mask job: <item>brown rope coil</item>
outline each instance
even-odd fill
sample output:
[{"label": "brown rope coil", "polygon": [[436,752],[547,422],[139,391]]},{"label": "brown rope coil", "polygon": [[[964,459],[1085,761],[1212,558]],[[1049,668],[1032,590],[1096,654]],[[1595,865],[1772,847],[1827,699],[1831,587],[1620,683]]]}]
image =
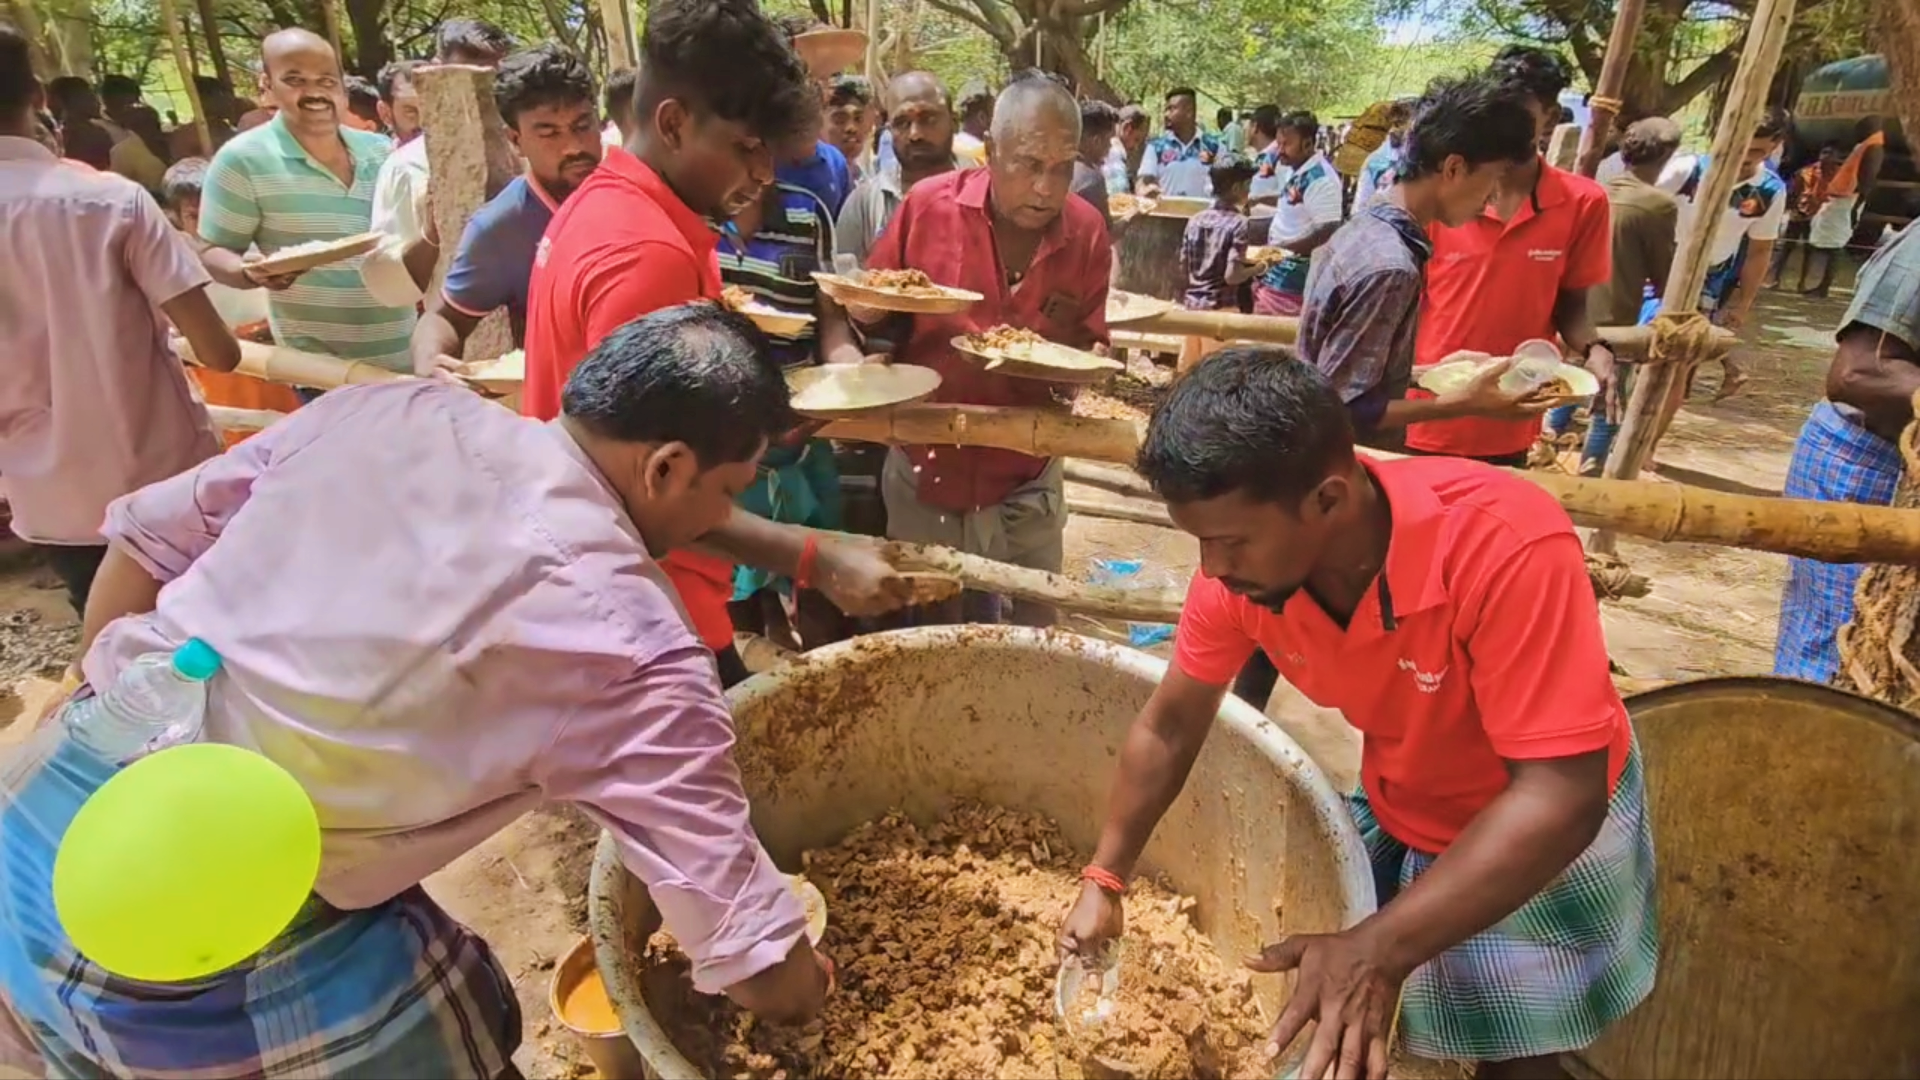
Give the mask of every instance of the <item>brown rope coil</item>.
[{"label": "brown rope coil", "polygon": [[1697,364],[1712,355],[1715,338],[1715,327],[1708,316],[1698,311],[1686,311],[1677,313],[1662,312],[1651,321],[1652,335],[1646,362],[1650,364],[1670,363]]},{"label": "brown rope coil", "polygon": [[[1916,623],[1920,623],[1920,568],[1876,564],[1865,569],[1856,588],[1854,616],[1837,634],[1840,667],[1835,679],[1836,685],[1912,712],[1920,712],[1920,637],[1915,636]],[[1899,446],[1904,472],[1895,493],[1894,506],[1920,509],[1920,394],[1915,394],[1916,419],[1904,429]]]}]

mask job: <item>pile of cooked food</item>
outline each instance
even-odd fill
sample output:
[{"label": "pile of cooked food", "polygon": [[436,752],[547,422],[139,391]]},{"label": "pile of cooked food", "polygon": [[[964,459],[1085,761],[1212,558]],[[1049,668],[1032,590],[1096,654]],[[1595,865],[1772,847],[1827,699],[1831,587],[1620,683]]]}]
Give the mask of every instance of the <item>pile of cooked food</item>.
[{"label": "pile of cooked food", "polygon": [[666,932],[655,935],[645,953],[648,1005],[700,1076],[746,1080],[1098,1077],[1133,1080],[1272,1076],[1261,1049],[1272,1020],[1264,1013],[1248,972],[1224,961],[1195,924],[1196,902],[1142,878],[1130,892],[1117,988],[1104,1002],[1094,993],[1068,999],[1068,1018],[1058,1015],[1060,961],[1054,937],[1066,903],[1077,894],[1083,857],[1071,849],[1054,821],[1039,815],[963,801],[946,817],[923,828],[898,811],[859,826],[839,845],[806,854],[806,876],[825,893],[831,917],[821,946],[838,964],[839,987],[819,1018],[801,1028],[762,1024],[723,996],[698,994],[690,985],[688,960]]},{"label": "pile of cooked food", "polygon": [[1045,338],[1030,330],[1002,324],[985,331],[965,336],[969,347],[979,352],[1000,352],[1019,346],[1028,346],[1045,343]]},{"label": "pile of cooked food", "polygon": [[934,284],[924,271],[909,269],[866,271],[860,283],[866,287],[891,291],[910,296],[942,295],[944,290]]},{"label": "pile of cooked food", "polygon": [[753,302],[754,298],[750,292],[744,288],[734,285],[723,286],[721,297],[722,305],[729,310],[739,312],[746,310]]}]

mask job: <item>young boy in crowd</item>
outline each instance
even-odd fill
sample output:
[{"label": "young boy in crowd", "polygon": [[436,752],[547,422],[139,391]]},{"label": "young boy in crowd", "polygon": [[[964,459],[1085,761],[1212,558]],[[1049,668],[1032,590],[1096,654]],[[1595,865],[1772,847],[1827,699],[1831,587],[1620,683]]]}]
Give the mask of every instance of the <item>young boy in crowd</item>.
[{"label": "young boy in crowd", "polygon": [[[197,367],[189,369],[189,376],[198,386],[209,405],[292,413],[301,403],[291,388],[235,372],[219,372]],[[169,222],[184,235],[195,249],[201,246],[198,229],[202,195],[208,169],[208,160],[199,156],[180,160],[166,170],[160,188],[162,208]],[[263,292],[236,290],[213,281],[206,286],[207,296],[239,340],[272,343]],[[223,444],[230,447],[245,439],[249,433],[221,432]]]},{"label": "young boy in crowd", "polygon": [[[1179,254],[1187,283],[1181,302],[1187,309],[1238,311],[1240,286],[1254,278],[1260,269],[1247,261],[1249,189],[1256,169],[1249,159],[1224,154],[1208,170],[1214,204],[1188,220]],[[1223,344],[1219,340],[1189,335],[1178,358],[1177,369],[1183,372]]]}]

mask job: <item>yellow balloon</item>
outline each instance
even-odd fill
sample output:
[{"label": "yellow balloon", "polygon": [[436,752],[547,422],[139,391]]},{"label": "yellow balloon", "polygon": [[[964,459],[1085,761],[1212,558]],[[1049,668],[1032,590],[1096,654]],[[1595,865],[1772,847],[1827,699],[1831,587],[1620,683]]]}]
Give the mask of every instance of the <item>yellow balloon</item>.
[{"label": "yellow balloon", "polygon": [[229,968],[253,956],[286,929],[310,896],[319,869],[321,840],[316,811],[298,782],[282,768],[254,752],[228,745],[199,743],[164,749],[125,768],[97,790],[80,808],[57,848],[52,884],[55,913],[79,953],[113,975],[148,982],[171,983],[194,980]]}]

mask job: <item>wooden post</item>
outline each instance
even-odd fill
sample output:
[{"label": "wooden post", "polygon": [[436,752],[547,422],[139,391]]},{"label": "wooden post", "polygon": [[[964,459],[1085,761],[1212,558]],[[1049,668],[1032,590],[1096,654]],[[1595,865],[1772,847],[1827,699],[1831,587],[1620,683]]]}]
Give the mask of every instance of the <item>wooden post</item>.
[{"label": "wooden post", "polygon": [[608,47],[608,62],[610,69],[614,70],[635,66],[637,53],[634,38],[633,27],[625,0],[597,0]]},{"label": "wooden post", "polygon": [[1645,0],[1619,0],[1614,23],[1596,86],[1589,100],[1590,115],[1581,144],[1575,170],[1580,176],[1595,177],[1613,123],[1623,104],[1620,99],[1645,7]]},{"label": "wooden post", "polygon": [[[1711,149],[1711,164],[1696,197],[1688,233],[1682,242],[1663,292],[1661,319],[1698,317],[1698,301],[1706,278],[1713,230],[1719,226],[1741,171],[1744,151],[1766,105],[1766,96],[1794,14],[1795,0],[1758,0],[1725,110]],[[1658,438],[1665,403],[1684,386],[1689,370],[1704,357],[1693,356],[1646,364],[1636,375],[1634,389],[1614,448],[1604,467],[1608,479],[1633,479],[1652,456]],[[1662,331],[1656,322],[1656,339]]]},{"label": "wooden post", "polygon": [[865,62],[865,75],[870,85],[879,93],[879,55],[881,32],[881,7],[880,0],[868,0],[866,11],[866,24],[867,42]]},{"label": "wooden post", "polygon": [[204,105],[200,97],[182,27],[173,0],[160,0],[160,14],[164,24],[176,65],[180,73],[189,103],[194,115],[194,123],[202,155],[210,159],[213,154],[213,143]]},{"label": "wooden post", "polygon": [[[429,163],[433,219],[442,242],[429,294],[437,293],[469,217],[520,172],[493,99],[493,72],[486,68],[451,64],[425,66],[415,72],[414,81],[419,90]],[[504,311],[496,311],[488,316],[467,340],[463,358],[469,361],[493,359],[512,348],[511,330]]]}]

